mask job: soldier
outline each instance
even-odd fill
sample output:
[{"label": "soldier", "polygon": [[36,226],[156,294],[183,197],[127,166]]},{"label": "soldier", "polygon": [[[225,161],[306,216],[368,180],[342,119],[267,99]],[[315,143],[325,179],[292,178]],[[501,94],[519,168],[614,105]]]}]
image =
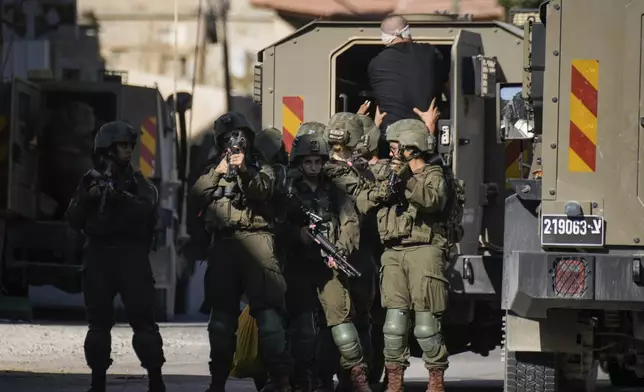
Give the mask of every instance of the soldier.
[{"label": "soldier", "polygon": [[429,163],[431,142],[426,125],[418,120],[401,120],[391,125],[387,132],[387,139],[390,143],[392,159],[390,168],[398,176],[400,188],[390,198],[391,192],[383,190],[383,184],[359,195],[358,200],[359,210],[367,210],[376,203],[379,229],[385,248],[381,261],[381,300],[387,311],[384,329],[385,343],[384,355],[388,381],[388,391],[399,392],[403,390],[404,369],[408,366],[409,351],[406,341],[410,320],[410,310],[415,312],[415,323],[414,334],[423,352],[423,359],[429,372],[428,392],[444,392],[443,376],[448,364],[448,353],[444,343],[441,325],[442,315],[447,306],[447,281],[444,274],[445,257],[448,251],[447,237],[452,236],[444,230],[445,225],[443,212],[448,201],[448,191],[443,170],[440,165]]},{"label": "soldier", "polygon": [[[292,146],[290,167],[298,169],[289,171],[288,192],[296,202],[297,209],[290,208],[287,220],[292,232],[287,238],[297,241],[289,248],[293,250],[289,263],[294,262],[301,264],[303,269],[310,271],[307,278],[316,284],[319,300],[325,313],[326,325],[330,328],[333,340],[339,351],[342,368],[349,372],[353,391],[371,392],[367,381],[367,369],[358,333],[353,322],[354,311],[346,276],[333,269],[326,268],[320,261],[321,257],[320,250],[314,243],[305,220],[296,220],[303,215],[298,208],[304,207],[322,217],[328,226],[328,238],[342,251],[348,256],[353,252],[359,241],[358,219],[353,204],[322,172],[324,162],[329,156],[327,145],[323,137],[314,131],[309,134],[304,134],[296,138]],[[302,279],[302,292],[308,292],[307,279]],[[311,299],[301,298],[308,303],[307,310],[311,309]],[[329,266],[333,266],[334,260],[328,259]]]},{"label": "soldier", "polygon": [[148,256],[153,240],[157,220],[158,192],[154,185],[130,165],[130,158],[138,137],[133,127],[123,122],[115,121],[102,126],[95,137],[94,150],[97,163],[96,167],[83,176],[66,212],[66,219],[72,228],[82,232],[88,238],[83,254],[83,291],[89,326],[84,345],[87,362],[92,371],[90,392],[104,392],[106,387],[106,373],[111,363],[111,329],[114,323],[113,312],[113,301],[116,294],[120,293],[130,325],[134,333],[132,343],[138,357],[149,376],[149,392],[165,392],[161,369],[165,361],[162,338],[154,318],[155,283]]},{"label": "soldier", "polygon": [[[340,112],[334,115],[330,120],[325,131],[325,135],[332,149],[331,157],[325,165],[325,171],[332,181],[354,201],[357,195],[372,183],[375,179],[369,168],[368,162],[361,157],[371,148],[365,141],[363,125],[357,114]],[[375,223],[372,219],[361,217],[360,227],[361,231],[359,250],[353,256],[355,265],[362,273],[361,277],[351,282],[351,296],[356,306],[356,326],[359,332],[367,363],[371,365],[373,354],[371,339],[371,325],[372,321],[370,311],[375,298],[376,270],[373,254],[373,249],[377,240]]]},{"label": "soldier", "polygon": [[259,349],[260,355],[278,391],[289,391],[292,362],[286,346],[286,339],[282,316],[286,284],[274,252],[273,222],[274,216],[268,207],[273,196],[275,181],[273,170],[253,148],[254,131],[248,121],[240,113],[228,112],[215,121],[214,130],[217,147],[221,154],[196,182],[191,193],[200,209],[200,218],[212,237],[205,280],[205,292],[210,308],[210,317],[208,328],[211,350],[209,366],[212,378],[209,392],[223,392],[229,375],[236,346],[236,333],[238,322],[240,298],[245,291],[248,298],[251,313],[257,322],[259,333]]}]

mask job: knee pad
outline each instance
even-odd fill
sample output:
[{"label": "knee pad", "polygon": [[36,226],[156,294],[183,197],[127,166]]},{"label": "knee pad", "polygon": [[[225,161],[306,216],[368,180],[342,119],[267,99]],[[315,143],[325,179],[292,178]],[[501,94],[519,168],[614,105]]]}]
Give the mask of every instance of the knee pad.
[{"label": "knee pad", "polygon": [[111,355],[111,341],[110,328],[105,328],[93,326],[90,326],[85,338],[84,349],[87,365],[93,370],[101,371],[106,370],[111,366],[112,362],[110,355]]},{"label": "knee pad", "polygon": [[156,369],[161,368],[165,361],[163,350],[163,341],[156,325],[151,325],[144,328],[139,328],[135,330],[132,339],[132,345],[134,350],[141,362],[143,368],[148,369]]},{"label": "knee pad", "polygon": [[384,342],[384,352],[386,357],[397,357],[403,355],[406,347],[406,341],[409,329],[409,311],[404,309],[387,309],[385,321],[383,328]]},{"label": "knee pad", "polygon": [[434,357],[439,354],[443,340],[441,326],[441,320],[434,314],[428,311],[417,311],[415,314],[415,323],[414,334],[418,342],[420,347],[426,356],[430,358]]},{"label": "knee pad", "polygon": [[315,347],[317,335],[317,330],[313,312],[305,312],[291,318],[290,328],[291,332],[291,349],[293,357],[295,358],[297,362],[311,362],[314,357]]},{"label": "knee pad", "polygon": [[211,310],[208,325],[208,332],[211,348],[211,349],[216,350],[220,348],[227,348],[235,344],[236,340],[235,336],[238,326],[238,318],[235,316],[221,311]]},{"label": "knee pad", "polygon": [[340,352],[340,355],[345,359],[351,361],[357,361],[361,359],[362,355],[362,350],[359,339],[359,335],[353,323],[345,323],[334,326],[331,330],[333,339]]},{"label": "knee pad", "polygon": [[283,323],[283,319],[275,309],[264,309],[254,313],[254,317],[258,325],[259,348],[269,357],[281,355],[286,349],[286,340],[285,331]]}]

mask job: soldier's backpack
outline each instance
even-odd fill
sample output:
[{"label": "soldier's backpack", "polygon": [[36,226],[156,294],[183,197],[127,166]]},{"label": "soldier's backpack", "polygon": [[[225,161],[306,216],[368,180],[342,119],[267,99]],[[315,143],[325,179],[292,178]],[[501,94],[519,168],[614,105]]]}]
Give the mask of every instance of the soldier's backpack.
[{"label": "soldier's backpack", "polygon": [[464,233],[462,222],[466,198],[464,181],[455,177],[450,167],[443,166],[448,196],[447,202],[441,214],[443,223],[447,236],[448,244],[450,247],[456,244],[462,240]]}]

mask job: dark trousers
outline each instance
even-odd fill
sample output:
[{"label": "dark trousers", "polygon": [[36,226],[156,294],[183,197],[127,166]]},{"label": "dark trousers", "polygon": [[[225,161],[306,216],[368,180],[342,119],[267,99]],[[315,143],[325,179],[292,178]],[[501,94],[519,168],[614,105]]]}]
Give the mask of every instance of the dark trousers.
[{"label": "dark trousers", "polygon": [[85,249],[83,256],[83,292],[89,326],[84,345],[87,364],[93,371],[106,371],[111,364],[111,330],[114,324],[114,313],[113,302],[116,295],[120,293],[128,321],[133,330],[133,348],[144,369],[160,369],[164,363],[163,343],[158,326],[154,319],[155,283],[148,256],[148,249],[144,247],[95,245],[90,243]]}]

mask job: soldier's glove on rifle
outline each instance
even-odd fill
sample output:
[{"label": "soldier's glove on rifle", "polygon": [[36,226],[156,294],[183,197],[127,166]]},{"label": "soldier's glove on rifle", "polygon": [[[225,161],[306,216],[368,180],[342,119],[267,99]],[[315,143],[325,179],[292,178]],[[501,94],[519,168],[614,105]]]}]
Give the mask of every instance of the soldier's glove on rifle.
[{"label": "soldier's glove on rifle", "polygon": [[246,140],[242,133],[232,137],[231,138],[228,143],[228,149],[231,151],[227,157],[229,161],[228,170],[224,178],[229,181],[236,179],[239,171],[239,166],[230,163],[230,156],[243,153],[246,142]]}]

